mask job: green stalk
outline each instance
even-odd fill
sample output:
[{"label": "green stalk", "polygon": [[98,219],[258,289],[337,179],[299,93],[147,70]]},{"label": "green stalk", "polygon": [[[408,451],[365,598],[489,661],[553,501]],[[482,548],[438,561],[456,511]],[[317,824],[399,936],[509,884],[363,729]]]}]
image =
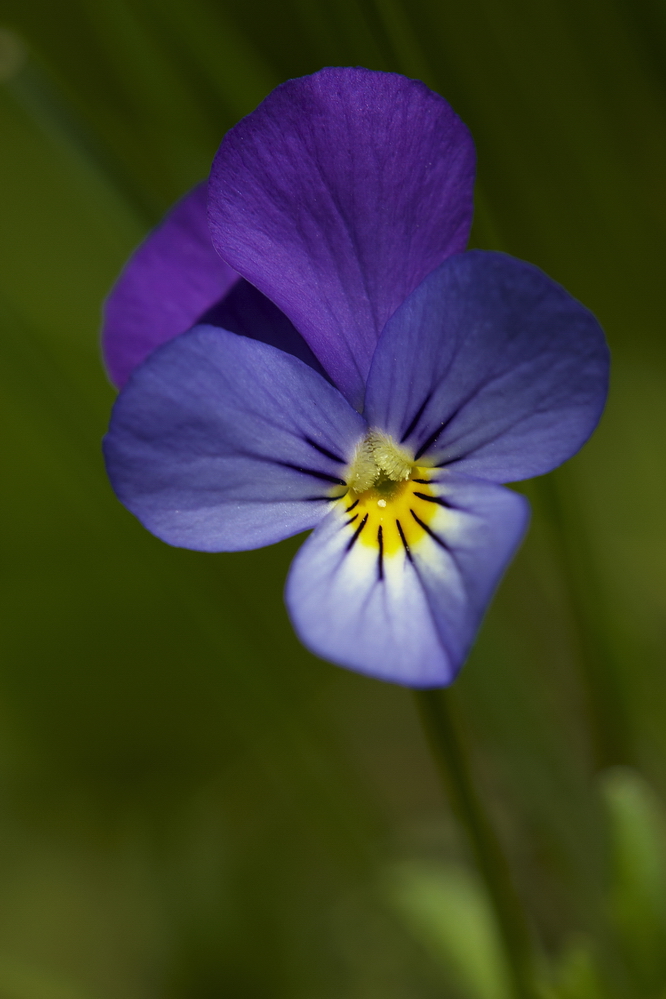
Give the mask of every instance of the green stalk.
[{"label": "green stalk", "polygon": [[485,884],[496,919],[514,995],[518,999],[537,999],[534,983],[532,948],[528,927],[520,902],[514,888],[507,863],[494,830],[475,788],[456,723],[450,694],[447,689],[415,691],[416,700],[429,743],[455,813],[464,828],[480,874]]}]

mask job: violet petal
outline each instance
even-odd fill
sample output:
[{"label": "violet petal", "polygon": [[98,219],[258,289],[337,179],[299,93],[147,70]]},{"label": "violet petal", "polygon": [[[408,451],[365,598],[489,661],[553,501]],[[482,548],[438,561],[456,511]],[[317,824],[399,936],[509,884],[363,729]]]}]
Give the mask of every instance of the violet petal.
[{"label": "violet petal", "polygon": [[278,86],[257,109],[227,134],[215,159],[209,185],[209,211],[213,241],[221,256],[279,307],[295,325],[340,390],[357,408],[361,408],[365,381],[379,334],[388,318],[423,278],[447,257],[465,248],[471,222],[475,154],[469,132],[447,103],[421,83],[395,74],[360,69],[331,68]]},{"label": "violet petal", "polygon": [[112,381],[120,388],[124,385],[133,369],[157,347],[192,327],[203,313],[222,297],[238,279],[238,275],[219,257],[212,244],[206,217],[207,183],[201,183],[175,205],[156,229],[148,235],[129,260],[105,303],[102,339],[105,361]]}]

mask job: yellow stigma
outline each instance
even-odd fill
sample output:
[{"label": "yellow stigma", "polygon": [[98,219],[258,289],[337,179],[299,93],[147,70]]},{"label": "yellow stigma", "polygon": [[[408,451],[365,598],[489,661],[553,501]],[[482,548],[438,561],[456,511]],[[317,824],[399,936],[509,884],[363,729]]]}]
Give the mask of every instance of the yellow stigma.
[{"label": "yellow stigma", "polygon": [[393,487],[409,478],[413,465],[413,458],[406,449],[395,443],[392,437],[376,429],[371,429],[363,441],[359,444],[349,469],[347,480],[349,487],[355,494],[360,494],[373,487],[379,488],[383,485],[390,494]]}]

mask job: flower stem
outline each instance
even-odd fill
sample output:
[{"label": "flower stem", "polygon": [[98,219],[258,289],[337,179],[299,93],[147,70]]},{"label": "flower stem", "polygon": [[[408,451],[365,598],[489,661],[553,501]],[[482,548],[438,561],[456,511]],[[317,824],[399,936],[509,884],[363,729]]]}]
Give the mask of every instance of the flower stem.
[{"label": "flower stem", "polygon": [[535,999],[536,993],[533,981],[532,947],[526,920],[519,900],[514,888],[507,863],[490,821],[476,792],[455,719],[450,691],[443,689],[415,691],[418,706],[426,734],[455,813],[465,830],[480,874],[484,882],[494,911],[514,994],[517,999]]}]

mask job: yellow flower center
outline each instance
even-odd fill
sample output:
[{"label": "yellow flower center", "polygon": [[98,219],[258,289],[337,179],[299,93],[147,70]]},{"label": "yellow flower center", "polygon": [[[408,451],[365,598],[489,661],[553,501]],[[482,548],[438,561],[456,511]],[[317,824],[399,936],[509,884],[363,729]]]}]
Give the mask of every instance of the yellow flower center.
[{"label": "yellow flower center", "polygon": [[411,560],[413,548],[430,532],[428,525],[443,504],[429,484],[433,469],[415,464],[412,454],[395,442],[388,434],[372,429],[359,445],[347,472],[348,492],[343,498],[350,537],[348,548],[358,542],[378,550],[380,578],[383,574],[383,559],[402,551]]}]

